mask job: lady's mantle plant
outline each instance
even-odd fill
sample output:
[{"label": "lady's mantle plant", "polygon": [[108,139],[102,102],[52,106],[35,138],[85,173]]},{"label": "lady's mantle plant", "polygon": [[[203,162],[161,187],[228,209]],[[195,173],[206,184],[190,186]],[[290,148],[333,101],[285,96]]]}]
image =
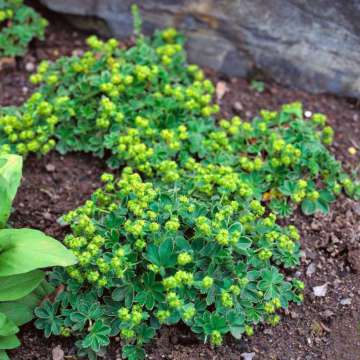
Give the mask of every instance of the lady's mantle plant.
[{"label": "lady's mantle plant", "polygon": [[7,57],[22,56],[24,55],[30,42],[34,38],[39,38],[43,40],[45,28],[47,25],[47,21],[31,8],[23,4],[23,0],[0,0],[0,57],[7,56]]},{"label": "lady's mantle plant", "polygon": [[[108,163],[111,167],[130,165],[148,177],[161,176],[167,181],[179,176],[179,170],[189,161],[226,165],[241,178],[246,178],[256,189],[257,197],[270,202],[270,209],[282,216],[289,215],[292,210],[291,203],[300,204],[305,213],[310,214],[318,210],[327,211],[328,205],[343,188],[351,195],[358,196],[359,188],[342,171],[340,165],[325,147],[332,142],[333,131],[326,123],[326,116],[315,113],[310,121],[304,121],[301,104],[296,103],[283,106],[280,112],[261,111],[259,116],[249,123],[237,117],[215,121],[213,115],[219,112],[219,107],[213,100],[214,86],[197,66],[187,64],[182,38],[173,28],[155,34],[154,38],[148,39],[139,34],[135,46],[127,49],[119,48],[116,40],[112,39],[105,43],[92,36],[88,41],[91,49],[82,56],[64,57],[54,63],[42,62],[31,80],[42,85],[21,107],[9,107],[0,109],[0,152],[14,152],[24,155],[32,152],[45,154],[56,146],[59,151],[85,151],[100,155],[109,154]],[[210,192],[212,184],[203,184]]]},{"label": "lady's mantle plant", "polygon": [[64,241],[77,257],[79,264],[65,271],[57,270],[52,273],[52,285],[65,284],[65,290],[52,302],[48,301],[38,308],[36,325],[50,335],[77,336],[79,353],[94,358],[104,350],[113,336],[120,336],[124,342],[123,357],[135,360],[144,358],[143,345],[149,342],[161,325],[183,322],[204,340],[218,346],[227,332],[238,338],[243,334],[252,335],[254,325],[264,322],[274,325],[279,321],[279,309],[287,307],[290,301],[301,302],[303,284],[295,278],[286,278],[279,269],[297,266],[299,262],[299,236],[294,226],[282,227],[276,223],[277,217],[289,216],[298,203],[307,215],[319,211],[327,212],[330,204],[343,189],[350,195],[359,196],[359,188],[344,172],[325,146],[332,142],[333,133],[323,114],[316,114],[308,121],[304,121],[301,103],[284,105],[280,112],[263,111],[251,122],[242,121],[239,117],[214,120],[220,108],[213,100],[214,86],[197,66],[187,64],[181,36],[173,28],[158,32],[150,40],[141,35],[139,18],[135,16],[137,42],[130,49],[120,48],[114,39],[104,42],[92,36],[88,41],[90,49],[81,56],[65,57],[53,63],[43,62],[30,80],[39,84],[38,90],[19,108],[1,108],[0,138],[1,152],[46,153],[56,146],[62,152],[79,150],[107,156],[108,164],[115,168],[125,168],[117,181],[111,174],[103,174],[104,188],[97,190],[85,205],[63,217],[73,230]]},{"label": "lady's mantle plant", "polygon": [[111,174],[103,174],[104,188],[96,191],[93,196],[84,206],[66,215],[63,219],[71,224],[72,233],[66,237],[65,243],[79,259],[79,265],[54,272],[52,276],[53,285],[65,284],[67,290],[59,295],[54,303],[47,301],[35,312],[39,318],[36,322],[37,327],[45,330],[46,335],[77,335],[80,339],[77,343],[81,353],[93,357],[109,344],[111,336],[120,335],[124,341],[123,356],[130,359],[144,359],[143,345],[150,341],[162,324],[172,325],[182,321],[204,340],[219,346],[225,334],[230,333],[238,339],[244,333],[253,334],[253,325],[264,321],[274,326],[281,320],[277,312],[281,308],[287,308],[290,301],[302,301],[302,282],[295,279],[288,281],[279,271],[279,266],[291,267],[299,263],[299,234],[294,226],[282,227],[276,224],[276,215],[265,212],[265,208],[248,191],[244,193],[241,186],[230,189],[222,181],[226,168],[215,168],[213,178],[218,183],[211,194],[205,194],[198,185],[207,175],[193,176],[191,172],[183,174],[183,179],[168,184],[164,181],[144,182],[140,175],[128,167],[117,182]]}]

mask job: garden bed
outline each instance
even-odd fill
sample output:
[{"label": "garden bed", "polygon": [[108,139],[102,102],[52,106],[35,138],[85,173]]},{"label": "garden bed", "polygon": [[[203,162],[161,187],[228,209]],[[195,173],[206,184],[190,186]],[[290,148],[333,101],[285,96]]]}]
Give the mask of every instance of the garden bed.
[{"label": "garden bed", "polygon": [[[163,328],[154,342],[148,346],[149,359],[239,359],[243,353],[255,353],[254,359],[275,359],[280,360],[301,359],[360,360],[360,237],[360,204],[341,196],[332,206],[329,215],[317,215],[310,218],[298,213],[291,220],[300,229],[303,254],[301,276],[306,285],[304,304],[299,306],[291,305],[288,313],[276,328],[260,327],[253,337],[238,341],[228,339],[223,346],[216,348],[201,344],[186,328]],[[105,169],[102,161],[85,154],[69,154],[65,157],[53,152],[44,157],[38,158],[31,156],[25,162],[23,182],[15,202],[15,210],[11,219],[14,226],[38,228],[59,239],[63,238],[68,229],[55,222],[62,214],[80,205],[100,185],[99,176]],[[261,93],[251,89],[249,82],[243,79],[223,79],[209,70],[208,75],[226,91],[219,101],[224,116],[238,115],[244,119],[250,119],[261,109],[278,109],[282,104],[298,100],[303,102],[305,110],[325,113],[335,131],[335,140],[331,149],[338,159],[343,161],[346,168],[355,168],[359,161],[360,145],[360,107],[356,101],[321,95],[313,95],[284,88],[272,83],[265,83],[265,90]],[[40,60],[48,58],[52,59],[75,52],[81,52],[85,45],[85,35],[76,33],[59,19],[51,19],[45,42],[34,42],[28,54],[13,67],[2,72],[0,79],[0,105],[20,104],[32,92],[32,87],[26,79]],[[46,341],[42,333],[30,324],[23,328],[21,333],[22,347],[9,353],[13,360],[48,359],[63,359],[52,356],[52,351],[63,350],[66,359],[75,359],[75,343],[70,339],[52,337]],[[119,359],[119,343],[113,342],[106,359]],[[322,297],[316,297],[312,287],[328,284],[326,294]],[[358,148],[358,155],[351,156],[346,149],[352,146]]]}]

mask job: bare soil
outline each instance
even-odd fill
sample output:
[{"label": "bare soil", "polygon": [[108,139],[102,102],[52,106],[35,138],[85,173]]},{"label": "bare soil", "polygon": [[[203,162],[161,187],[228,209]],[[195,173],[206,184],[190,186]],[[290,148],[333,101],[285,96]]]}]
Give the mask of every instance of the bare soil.
[{"label": "bare soil", "polygon": [[[149,359],[197,360],[202,359],[222,360],[251,359],[250,353],[254,353],[253,360],[360,360],[360,204],[341,196],[332,206],[329,214],[309,217],[296,213],[290,222],[299,227],[302,237],[303,258],[299,274],[306,284],[305,301],[300,307],[292,305],[283,316],[283,320],[277,328],[259,327],[253,337],[238,341],[228,338],[224,346],[216,348],[200,343],[185,327],[164,328],[148,349]],[[44,157],[29,156],[25,163],[23,182],[15,202],[15,210],[10,220],[15,227],[31,227],[40,229],[61,240],[68,230],[57,222],[59,216],[80,205],[99,185],[99,175],[106,169],[102,161],[86,154],[70,154],[62,156],[54,152]],[[251,119],[261,108],[278,109],[281,104],[299,100],[308,111],[325,113],[335,130],[336,135],[332,150],[345,167],[352,169],[358,166],[360,150],[360,109],[358,101],[326,95],[312,95],[304,92],[283,87],[271,82],[265,82],[265,91],[261,93],[251,90],[249,80],[236,78],[222,78],[210,71],[208,73],[216,83],[223,82],[227,90],[220,101],[223,116],[238,114],[245,119]],[[85,35],[76,32],[58,16],[52,16],[45,42],[34,41],[24,59],[18,59],[13,67],[7,68],[0,73],[0,105],[20,105],[34,89],[26,80],[41,59],[53,59],[81,51],[85,46]],[[23,327],[21,334],[22,347],[9,353],[12,360],[32,360],[75,359],[74,339],[53,338],[47,339],[31,323]],[[104,359],[120,359],[120,343],[115,339]],[[328,284],[325,297],[314,297],[313,287]],[[358,154],[351,156],[347,150],[351,146],[357,148]],[[65,356],[56,359],[56,351]]]}]

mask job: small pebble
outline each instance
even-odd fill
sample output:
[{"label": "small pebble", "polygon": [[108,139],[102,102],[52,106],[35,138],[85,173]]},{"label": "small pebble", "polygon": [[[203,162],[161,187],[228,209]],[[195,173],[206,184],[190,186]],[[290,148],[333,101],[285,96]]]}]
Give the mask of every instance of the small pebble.
[{"label": "small pebble", "polygon": [[60,345],[56,346],[56,347],[52,349],[52,360],[64,360],[64,351],[62,349]]},{"label": "small pebble", "polygon": [[310,263],[308,267],[307,268],[306,272],[306,276],[310,277],[314,274],[316,270],[316,266],[315,263]]},{"label": "small pebble", "polygon": [[241,356],[243,359],[244,360],[250,360],[254,359],[255,355],[255,353],[253,352],[251,353],[242,353]]},{"label": "small pebble", "polygon": [[222,99],[225,94],[229,91],[229,89],[225,81],[219,81],[216,85],[216,94],[218,101]]},{"label": "small pebble", "polygon": [[313,287],[313,292],[316,297],[322,297],[326,296],[327,290],[327,286],[328,284],[326,283],[320,286]]},{"label": "small pebble", "polygon": [[352,301],[352,299],[350,298],[344,298],[346,299],[341,299],[340,302],[341,305],[351,305]]},{"label": "small pebble", "polygon": [[333,315],[334,317],[334,312],[328,309],[326,310],[325,311],[321,313],[322,317],[326,319],[331,318]]},{"label": "small pebble", "polygon": [[47,164],[46,166],[46,170],[49,172],[54,172],[55,170],[55,166],[52,164]]},{"label": "small pebble", "polygon": [[233,106],[234,110],[238,111],[242,111],[243,109],[243,105],[240,103],[242,102],[236,101]]},{"label": "small pebble", "polygon": [[306,118],[310,118],[312,116],[312,112],[307,110],[307,112],[306,110],[304,114]]},{"label": "small pebble", "polygon": [[31,72],[33,72],[35,70],[35,66],[34,63],[30,62],[26,63],[25,67],[26,71]]},{"label": "small pebble", "polygon": [[45,212],[44,211],[43,216],[46,220],[51,220],[52,218],[51,214],[49,212]]}]

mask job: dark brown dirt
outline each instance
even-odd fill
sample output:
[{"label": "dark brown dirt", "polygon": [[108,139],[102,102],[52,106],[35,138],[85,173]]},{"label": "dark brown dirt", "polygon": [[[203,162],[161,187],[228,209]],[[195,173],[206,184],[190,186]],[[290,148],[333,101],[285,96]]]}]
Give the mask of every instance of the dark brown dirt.
[{"label": "dark brown dirt", "polygon": [[[301,230],[303,255],[299,273],[306,283],[305,302],[300,306],[292,306],[283,316],[283,320],[277,328],[259,327],[252,338],[239,341],[227,339],[225,345],[215,349],[200,343],[184,328],[163,328],[155,342],[148,347],[149,359],[197,360],[204,359],[221,360],[252,359],[245,354],[254,353],[253,360],[360,360],[360,204],[342,197],[332,206],[330,214],[307,217],[297,213],[291,221]],[[105,168],[100,160],[84,154],[70,154],[63,157],[54,152],[43,158],[29,157],[26,161],[22,185],[15,202],[15,210],[11,219],[13,225],[35,227],[61,239],[67,231],[55,221],[58,217],[82,203],[99,184],[99,175]],[[219,79],[218,75],[208,72],[215,82],[224,81],[228,90],[220,101],[223,115],[238,114],[245,119],[252,118],[261,108],[276,109],[282,104],[297,100],[302,101],[306,110],[325,113],[336,132],[335,143],[331,149],[347,168],[358,167],[360,150],[360,116],[359,105],[356,101],[325,95],[313,95],[279,86],[273,83],[266,83],[264,93],[258,93],[250,89],[249,82],[244,79]],[[42,59],[68,55],[84,48],[84,35],[76,33],[61,21],[53,18],[45,43],[35,42],[24,59],[17,62],[17,66],[0,74],[0,105],[20,104],[33,90],[26,80],[31,69]],[[74,339],[53,338],[47,339],[31,323],[21,329],[22,347],[10,353],[13,360],[53,360],[52,352],[56,347],[62,349],[67,360],[75,359]],[[120,359],[120,343],[114,341],[105,359]],[[313,287],[327,284],[327,294],[323,297],[314,297]],[[357,148],[358,154],[352,157],[347,151],[350,146]]]},{"label": "dark brown dirt", "polygon": [[99,178],[105,167],[102,161],[89,155],[81,154],[69,154],[64,157],[55,152],[43,157],[30,156],[25,162],[22,185],[19,190],[14,203],[15,211],[11,218],[13,227],[29,227],[44,230],[44,228],[49,235],[61,238],[65,230],[58,224],[57,219],[62,215],[80,205],[89,198],[96,188],[100,186]]}]

